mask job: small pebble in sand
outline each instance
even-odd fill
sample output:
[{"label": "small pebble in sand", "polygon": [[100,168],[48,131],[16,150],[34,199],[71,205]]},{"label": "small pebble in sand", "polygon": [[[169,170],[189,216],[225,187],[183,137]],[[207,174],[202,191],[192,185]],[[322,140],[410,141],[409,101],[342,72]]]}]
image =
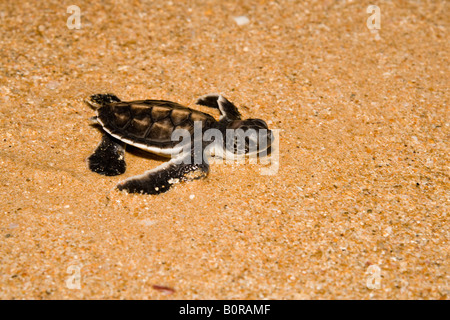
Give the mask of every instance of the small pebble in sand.
[{"label": "small pebble in sand", "polygon": [[146,226],[151,226],[157,223],[157,222],[158,221],[149,219],[145,219],[140,222],[140,223]]},{"label": "small pebble in sand", "polygon": [[46,87],[51,90],[54,90],[58,88],[60,84],[59,82],[55,81],[50,81],[50,82],[46,84]]},{"label": "small pebble in sand", "polygon": [[239,17],[234,17],[235,22],[240,26],[248,24],[251,21],[245,16],[237,16]]},{"label": "small pebble in sand", "polygon": [[192,193],[189,197],[191,200],[195,198],[195,195],[193,194]]},{"label": "small pebble in sand", "polygon": [[156,285],[152,285],[152,288],[158,291],[162,292],[166,294],[172,294],[176,291],[174,289],[166,286]]}]

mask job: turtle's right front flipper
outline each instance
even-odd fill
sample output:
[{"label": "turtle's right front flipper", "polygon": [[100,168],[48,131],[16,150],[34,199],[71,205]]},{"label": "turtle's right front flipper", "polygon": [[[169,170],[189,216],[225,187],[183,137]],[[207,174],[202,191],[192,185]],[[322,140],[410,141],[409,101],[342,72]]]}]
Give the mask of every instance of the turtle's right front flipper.
[{"label": "turtle's right front flipper", "polygon": [[[132,193],[159,194],[168,191],[172,185],[181,182],[190,181],[207,177],[209,170],[209,165],[205,162],[197,164],[192,160],[194,160],[193,156],[189,155],[187,156],[173,159],[153,169],[148,171],[141,175],[131,177],[119,183],[117,187],[119,190],[123,190]],[[187,158],[191,157],[189,163],[184,163]]]},{"label": "turtle's right front flipper", "polygon": [[109,176],[113,176],[122,174],[126,171],[125,154],[125,144],[107,134],[104,134],[101,141],[92,155],[87,158],[88,167],[92,171],[104,175]]}]

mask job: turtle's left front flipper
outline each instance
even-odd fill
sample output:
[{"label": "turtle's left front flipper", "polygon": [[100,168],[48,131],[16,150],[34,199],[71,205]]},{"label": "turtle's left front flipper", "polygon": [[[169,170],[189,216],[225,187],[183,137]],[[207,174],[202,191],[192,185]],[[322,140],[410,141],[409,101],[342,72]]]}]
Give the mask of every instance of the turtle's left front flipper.
[{"label": "turtle's left front flipper", "polygon": [[122,174],[126,171],[125,154],[125,144],[122,142],[112,137],[107,134],[104,134],[101,141],[92,155],[87,158],[87,163],[90,170],[97,173],[108,176],[113,176]]},{"label": "turtle's left front flipper", "polygon": [[229,120],[241,120],[241,115],[236,106],[231,102],[221,95],[219,94],[207,94],[197,99],[196,104],[206,106],[212,108],[219,109],[221,113],[221,119],[225,118]]},{"label": "turtle's left front flipper", "polygon": [[[141,175],[135,176],[127,179],[118,184],[117,188],[132,193],[159,194],[168,191],[172,185],[181,182],[194,180],[207,177],[209,170],[209,165],[205,162],[198,164],[194,163],[193,157],[189,156],[190,157],[179,158],[175,158],[153,169],[148,171]],[[191,158],[190,164],[183,162],[186,158]]]}]

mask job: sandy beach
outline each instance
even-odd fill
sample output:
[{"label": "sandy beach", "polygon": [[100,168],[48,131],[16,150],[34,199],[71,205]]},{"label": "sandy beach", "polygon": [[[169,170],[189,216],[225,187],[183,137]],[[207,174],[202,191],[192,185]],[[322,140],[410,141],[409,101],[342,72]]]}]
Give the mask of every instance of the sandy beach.
[{"label": "sandy beach", "polygon": [[[449,1],[262,1],[137,1],[56,1],[34,2],[2,0],[0,10],[0,299],[450,299],[449,207],[450,203],[449,12]],[[99,143],[102,133],[88,121],[96,113],[83,102],[90,94],[112,92],[123,100],[165,99],[220,117],[218,111],[194,105],[197,98],[207,93],[220,93],[236,104],[244,118],[262,118],[279,133],[276,171],[263,175],[265,164],[235,163],[212,164],[208,179],[179,184],[161,195],[128,194],[115,189],[118,182],[162,164],[165,159],[129,147],[126,154],[127,172],[111,178],[90,172],[85,161]]]}]

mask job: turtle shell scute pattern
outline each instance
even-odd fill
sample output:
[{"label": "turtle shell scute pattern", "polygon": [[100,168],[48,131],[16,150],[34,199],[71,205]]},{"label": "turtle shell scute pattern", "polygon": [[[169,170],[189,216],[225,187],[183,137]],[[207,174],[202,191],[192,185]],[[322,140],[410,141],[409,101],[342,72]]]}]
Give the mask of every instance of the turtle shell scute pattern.
[{"label": "turtle shell scute pattern", "polygon": [[210,128],[216,121],[212,116],[183,106],[173,102],[158,100],[142,100],[144,101],[120,102],[101,107],[98,111],[98,118],[101,122],[104,128],[112,134],[117,135],[119,138],[128,139],[136,143],[165,148],[169,148],[175,146],[179,141],[171,141],[171,136],[174,130],[179,129],[187,129],[192,136],[194,129],[194,121],[199,121],[203,122],[203,130]]}]

